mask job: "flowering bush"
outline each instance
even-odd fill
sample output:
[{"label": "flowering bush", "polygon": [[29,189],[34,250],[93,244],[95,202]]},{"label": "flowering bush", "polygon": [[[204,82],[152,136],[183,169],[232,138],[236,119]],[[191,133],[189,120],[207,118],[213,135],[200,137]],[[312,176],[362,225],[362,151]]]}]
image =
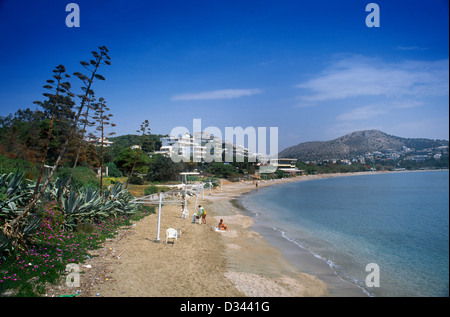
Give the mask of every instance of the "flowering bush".
[{"label": "flowering bush", "polygon": [[45,206],[40,225],[35,236],[36,243],[27,249],[17,249],[7,258],[0,263],[0,296],[7,290],[16,290],[16,296],[36,296],[43,293],[46,283],[56,283],[65,271],[66,265],[72,263],[82,263],[87,257],[89,251],[99,247],[103,241],[114,236],[118,227],[130,225],[132,220],[138,220],[153,212],[153,209],[146,209],[132,216],[119,216],[106,218],[93,224],[94,229],[92,233],[79,233],[64,230],[64,214],[54,201]]},{"label": "flowering bush", "polygon": [[[27,248],[34,243],[36,229],[38,228],[41,220],[40,213],[43,204],[53,201],[57,204],[62,212],[58,214],[58,225],[69,231],[74,231],[83,224],[99,222],[110,217],[130,216],[138,210],[138,205],[130,203],[134,197],[129,193],[124,184],[117,183],[104,189],[96,189],[89,187],[80,189],[75,186],[68,186],[68,179],[59,178],[53,183],[48,184],[40,203],[35,205],[32,212],[24,217],[23,211],[32,196],[35,186],[33,182],[24,180],[24,173],[13,173],[0,175],[0,256],[3,260],[17,248],[22,249]],[[44,218],[52,218],[56,215],[44,210]]]}]

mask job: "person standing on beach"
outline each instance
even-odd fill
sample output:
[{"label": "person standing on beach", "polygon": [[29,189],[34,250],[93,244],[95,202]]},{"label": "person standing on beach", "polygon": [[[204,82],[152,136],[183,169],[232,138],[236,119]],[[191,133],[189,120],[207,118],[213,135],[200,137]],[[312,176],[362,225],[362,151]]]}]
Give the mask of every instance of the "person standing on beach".
[{"label": "person standing on beach", "polygon": [[200,205],[198,206],[199,208],[198,214],[202,219],[202,223],[205,224],[206,224],[206,212],[204,208]]}]

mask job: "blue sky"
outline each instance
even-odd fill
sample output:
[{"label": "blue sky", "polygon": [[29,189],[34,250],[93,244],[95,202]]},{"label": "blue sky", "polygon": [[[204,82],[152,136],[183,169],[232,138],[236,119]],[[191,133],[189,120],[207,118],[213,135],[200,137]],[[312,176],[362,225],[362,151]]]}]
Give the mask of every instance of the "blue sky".
[{"label": "blue sky", "polygon": [[[67,1],[26,1],[0,0],[0,117],[27,107],[34,108],[33,101],[43,99],[43,85],[51,76],[52,69],[59,64],[65,65],[69,73],[84,70],[78,61],[90,59],[90,52],[103,44],[109,48],[113,64],[101,70],[107,81],[94,84],[95,95],[104,97],[110,106],[117,135],[134,133],[144,119],[149,119],[153,133],[168,134],[174,127],[183,126],[191,130],[194,117],[202,119],[202,129],[212,125],[224,131],[225,127],[278,127],[279,150],[301,142],[332,139],[353,131],[365,129],[378,129],[397,136],[449,139],[449,9],[447,0],[417,1],[374,1],[380,7],[380,28],[370,28],[365,25],[367,0],[269,1],[229,0],[139,1],[109,0],[73,1],[80,6],[80,28],[69,28],[65,25]],[[74,77],[71,84],[76,90],[81,86]]]}]

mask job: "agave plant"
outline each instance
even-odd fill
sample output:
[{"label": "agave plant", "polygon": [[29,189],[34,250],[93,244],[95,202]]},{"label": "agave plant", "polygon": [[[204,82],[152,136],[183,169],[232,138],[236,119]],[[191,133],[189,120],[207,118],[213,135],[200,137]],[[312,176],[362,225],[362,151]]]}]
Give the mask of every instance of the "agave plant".
[{"label": "agave plant", "polygon": [[61,202],[62,197],[68,194],[69,190],[67,186],[69,179],[70,178],[63,178],[65,179],[57,178],[54,184],[48,183],[47,188],[44,194],[45,194],[45,198],[49,201],[56,200],[54,201]]},{"label": "agave plant", "polygon": [[99,191],[92,188],[88,188],[83,191],[79,194],[82,200],[82,203],[79,208],[79,216],[84,220],[91,222],[99,217],[99,213],[102,207],[103,199],[100,194]]},{"label": "agave plant", "polygon": [[137,212],[137,205],[129,203],[134,197],[130,194],[123,184],[117,182],[114,186],[110,186],[104,190],[102,196],[100,191],[90,187],[79,190],[75,188],[68,190],[64,190],[65,182],[56,180],[54,188],[49,189],[48,193],[49,197],[58,201],[60,207],[64,213],[64,227],[72,230],[81,223],[91,223],[109,217],[115,217],[121,214],[131,214]]},{"label": "agave plant", "polygon": [[131,204],[130,201],[134,198],[129,192],[126,188],[126,184],[117,183],[112,187],[107,188],[104,194],[104,196],[108,198],[112,203],[111,203],[113,210],[113,215],[122,214],[127,214],[136,213],[138,204]]},{"label": "agave plant", "polygon": [[4,254],[5,254],[10,251],[11,243],[12,245],[13,239],[10,237],[8,237],[2,233],[1,229],[0,232],[0,260],[5,258]]},{"label": "agave plant", "polygon": [[32,184],[28,184],[24,182],[24,178],[25,172],[20,174],[18,170],[14,173],[0,175],[0,223],[16,217],[21,211],[31,197],[33,190],[32,192],[34,186]]},{"label": "agave plant", "polygon": [[60,204],[61,208],[64,213],[64,227],[73,229],[77,223],[77,217],[79,217],[79,207],[82,202],[82,198],[78,194],[76,190],[71,190],[67,196],[63,195],[60,199]]},{"label": "agave plant", "polygon": [[30,236],[34,234],[38,228],[41,222],[41,218],[37,216],[31,216],[29,217],[28,218],[28,222],[25,226],[23,230],[23,233],[25,237]]},{"label": "agave plant", "polygon": [[14,245],[25,249],[33,240],[33,236],[40,223],[40,218],[33,215],[29,215],[16,224],[11,226],[12,222],[17,219],[30,199],[33,193],[34,185],[30,182],[26,182],[24,179],[25,172],[21,173],[17,171],[14,173],[0,175],[0,228],[0,255],[2,256],[13,249]]}]

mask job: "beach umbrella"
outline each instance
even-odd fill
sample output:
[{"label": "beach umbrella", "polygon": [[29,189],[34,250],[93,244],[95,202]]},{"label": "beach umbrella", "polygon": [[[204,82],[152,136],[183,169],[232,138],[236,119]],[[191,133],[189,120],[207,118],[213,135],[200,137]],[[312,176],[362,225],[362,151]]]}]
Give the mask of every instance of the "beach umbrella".
[{"label": "beach umbrella", "polygon": [[157,233],[157,237],[152,241],[158,243],[161,241],[160,236],[161,212],[162,204],[171,205],[180,205],[185,204],[185,200],[181,199],[179,193],[181,192],[178,190],[172,190],[165,193],[161,192],[154,194],[136,198],[129,203],[138,203],[148,205],[158,205],[158,214]]},{"label": "beach umbrella", "polygon": [[[161,241],[160,236],[161,212],[161,208],[163,204],[168,205],[184,205],[186,211],[187,207],[187,203],[188,185],[184,183],[184,190],[175,189],[165,192],[161,192],[154,194],[135,198],[134,200],[130,201],[130,203],[138,203],[148,205],[158,205],[158,216],[157,233],[157,237],[153,241],[158,243]],[[197,206],[199,192],[200,186],[203,190],[203,196],[204,194],[204,183],[194,185],[190,185],[191,190],[196,192],[196,201],[195,206]],[[184,192],[184,199],[181,198],[179,194]],[[189,174],[199,174],[197,173],[184,173],[184,175]]]}]

